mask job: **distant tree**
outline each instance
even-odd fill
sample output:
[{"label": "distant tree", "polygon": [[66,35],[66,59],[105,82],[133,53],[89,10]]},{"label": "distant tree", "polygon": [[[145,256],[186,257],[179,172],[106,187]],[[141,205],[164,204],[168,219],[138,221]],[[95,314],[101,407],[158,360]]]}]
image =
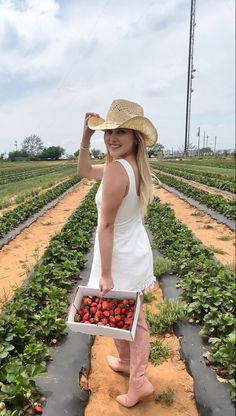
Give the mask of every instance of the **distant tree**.
[{"label": "distant tree", "polygon": [[164,146],[162,144],[158,143],[152,148],[148,148],[148,151],[147,151],[149,159],[151,156],[155,156],[155,157],[159,154],[163,155]]},{"label": "distant tree", "polygon": [[29,156],[26,150],[17,150],[15,151],[9,152],[8,154],[8,158],[10,161],[14,161],[18,159],[18,158],[22,158],[27,159],[29,158]]},{"label": "distant tree", "polygon": [[74,154],[75,157],[77,158],[79,155],[80,150],[78,149]]},{"label": "distant tree", "polygon": [[39,154],[40,159],[46,159],[57,160],[65,153],[65,149],[59,146],[50,146],[52,147],[44,148],[40,155]]},{"label": "distant tree", "polygon": [[3,152],[5,153],[1,153],[0,156],[0,160],[4,160],[4,155],[7,153]]},{"label": "distant tree", "polygon": [[212,147],[207,147],[199,149],[199,155],[209,155],[214,153],[212,149],[210,148]]},{"label": "distant tree", "polygon": [[97,159],[98,159],[98,158],[101,153],[100,149],[94,149],[96,148],[92,149],[91,148],[91,153],[94,158]]},{"label": "distant tree", "polygon": [[43,149],[43,142],[41,138],[35,134],[34,134],[27,137],[23,140],[22,147],[21,151],[22,150],[26,151],[30,158],[36,158],[39,156]]}]

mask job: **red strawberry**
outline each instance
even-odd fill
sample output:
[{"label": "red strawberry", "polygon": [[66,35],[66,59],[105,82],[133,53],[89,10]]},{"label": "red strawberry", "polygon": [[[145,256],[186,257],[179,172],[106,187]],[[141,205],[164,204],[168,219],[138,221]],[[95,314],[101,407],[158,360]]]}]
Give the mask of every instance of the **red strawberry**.
[{"label": "red strawberry", "polygon": [[128,317],[125,321],[125,325],[126,325],[130,326],[131,324],[131,319],[129,318]]},{"label": "red strawberry", "polygon": [[102,321],[102,322],[105,326],[108,322],[108,319],[107,318],[103,318]]},{"label": "red strawberry", "polygon": [[115,321],[117,322],[121,321],[121,316],[119,315],[115,315]]},{"label": "red strawberry", "polygon": [[116,320],[114,316],[110,316],[109,319],[110,322],[114,324],[116,323]]},{"label": "red strawberry", "polygon": [[133,316],[133,312],[131,311],[130,310],[127,314],[127,318],[132,318]]},{"label": "red strawberry", "polygon": [[90,308],[90,313],[95,314],[97,311],[97,306],[94,306]]},{"label": "red strawberry", "polygon": [[116,326],[115,323],[111,323],[110,321],[109,326],[114,328]]},{"label": "red strawberry", "polygon": [[91,305],[91,307],[97,307],[97,303],[96,302],[92,302]]},{"label": "red strawberry", "polygon": [[121,313],[121,308],[119,307],[115,308],[114,311],[115,315],[120,315]]},{"label": "red strawberry", "polygon": [[80,309],[78,312],[78,314],[81,316],[79,317],[83,317],[84,313],[84,310]]},{"label": "red strawberry", "polygon": [[84,297],[83,300],[84,305],[86,305],[90,306],[92,302],[92,299],[89,297]]},{"label": "red strawberry", "polygon": [[38,414],[42,414],[43,412],[43,410],[41,406],[37,405],[35,405],[34,408],[35,413]]},{"label": "red strawberry", "polygon": [[123,321],[122,321],[118,321],[117,323],[117,327],[121,329],[122,327],[123,329],[124,323]]},{"label": "red strawberry", "polygon": [[122,308],[121,311],[122,314],[126,314],[127,311],[126,308]]},{"label": "red strawberry", "polygon": [[211,362],[207,359],[205,361],[205,365],[207,366],[211,366]]},{"label": "red strawberry", "polygon": [[99,320],[103,318],[103,312],[100,310],[96,312],[95,317],[96,318],[100,319]]},{"label": "red strawberry", "polygon": [[110,316],[110,312],[107,310],[106,309],[103,313],[103,314],[105,317],[109,317]]},{"label": "red strawberry", "polygon": [[83,322],[88,321],[89,321],[90,317],[89,313],[87,313],[83,316],[82,320],[83,318]]}]

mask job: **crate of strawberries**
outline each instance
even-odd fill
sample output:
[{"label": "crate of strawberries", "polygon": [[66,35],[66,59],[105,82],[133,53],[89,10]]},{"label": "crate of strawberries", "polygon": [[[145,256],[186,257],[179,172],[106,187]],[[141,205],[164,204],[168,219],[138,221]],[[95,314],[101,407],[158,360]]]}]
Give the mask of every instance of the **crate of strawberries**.
[{"label": "crate of strawberries", "polygon": [[83,286],[79,286],[72,303],[70,309],[67,322],[67,326],[74,332],[81,332],[93,335],[99,335],[132,341],[134,339],[138,317],[140,306],[140,298],[138,292],[130,291],[121,291],[111,290],[106,296],[101,296],[100,290]]}]

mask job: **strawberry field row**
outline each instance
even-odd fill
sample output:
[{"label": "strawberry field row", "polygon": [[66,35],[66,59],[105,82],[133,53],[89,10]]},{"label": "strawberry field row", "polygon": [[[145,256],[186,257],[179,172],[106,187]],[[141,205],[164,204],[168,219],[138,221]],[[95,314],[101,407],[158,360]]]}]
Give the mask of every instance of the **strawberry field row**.
[{"label": "strawberry field row", "polygon": [[181,192],[187,196],[190,197],[199,202],[202,203],[208,207],[223,215],[227,218],[231,220],[235,220],[235,216],[236,202],[235,200],[226,200],[223,196],[210,194],[206,191],[201,190],[195,187],[185,183],[182,181],[164,174],[157,172],[155,173],[161,181],[166,184],[173,187]]},{"label": "strawberry field row", "polygon": [[235,326],[235,276],[218,263],[212,259],[213,252],[202,245],[200,241],[195,238],[191,231],[176,218],[173,210],[166,205],[161,204],[158,198],[155,198],[148,212],[147,222],[153,234],[153,242],[163,254],[174,262],[175,272],[182,277],[180,285],[184,291],[182,296],[183,300],[187,302],[187,306],[189,321],[197,323],[202,325],[202,334],[208,335],[211,348],[211,352],[209,357],[209,361],[232,386],[232,399],[235,400],[235,391],[234,376],[236,367],[235,363],[234,350],[236,343],[236,338],[234,330]]},{"label": "strawberry field row", "polygon": [[0,170],[0,185],[8,184],[8,183],[21,181],[30,178],[32,178],[57,172],[65,172],[65,175],[71,173],[75,172],[75,166],[71,165],[56,165],[56,166],[36,167],[17,169],[13,170],[9,172],[1,172]]},{"label": "strawberry field row", "polygon": [[23,407],[28,404],[32,406],[39,396],[35,387],[34,377],[46,371],[46,362],[50,359],[47,346],[56,342],[65,332],[66,327],[65,323],[68,307],[68,293],[75,282],[79,279],[80,269],[85,261],[85,255],[91,243],[91,235],[97,220],[97,213],[94,198],[97,188],[96,184],[60,232],[60,233],[53,237],[40,262],[35,268],[25,285],[16,290],[13,298],[4,308],[0,317],[0,399],[6,406],[4,415],[18,416],[23,414]]},{"label": "strawberry field row", "polygon": [[57,186],[52,189],[45,192],[40,195],[33,198],[29,201],[16,207],[16,208],[5,213],[0,219],[0,238],[4,237],[4,235],[34,214],[41,208],[48,203],[57,197],[69,188],[80,181],[80,179],[77,175]]},{"label": "strawberry field row", "polygon": [[163,164],[159,165],[156,163],[152,163],[152,167],[155,168],[159,169],[161,171],[165,172],[182,177],[186,179],[191,180],[207,185],[212,186],[219,189],[229,191],[227,192],[235,193],[236,191],[235,182],[232,180],[227,179],[220,176],[205,172],[203,174],[200,172],[186,170],[183,168],[176,168],[164,166]]}]

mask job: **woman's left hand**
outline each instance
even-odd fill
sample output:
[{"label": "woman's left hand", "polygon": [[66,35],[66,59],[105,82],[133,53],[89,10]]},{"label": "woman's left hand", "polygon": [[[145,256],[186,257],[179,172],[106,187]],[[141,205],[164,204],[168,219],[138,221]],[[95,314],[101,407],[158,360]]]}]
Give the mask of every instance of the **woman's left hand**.
[{"label": "woman's left hand", "polygon": [[101,276],[99,282],[99,287],[102,295],[104,295],[110,291],[112,288],[113,290],[114,284],[111,276]]}]

